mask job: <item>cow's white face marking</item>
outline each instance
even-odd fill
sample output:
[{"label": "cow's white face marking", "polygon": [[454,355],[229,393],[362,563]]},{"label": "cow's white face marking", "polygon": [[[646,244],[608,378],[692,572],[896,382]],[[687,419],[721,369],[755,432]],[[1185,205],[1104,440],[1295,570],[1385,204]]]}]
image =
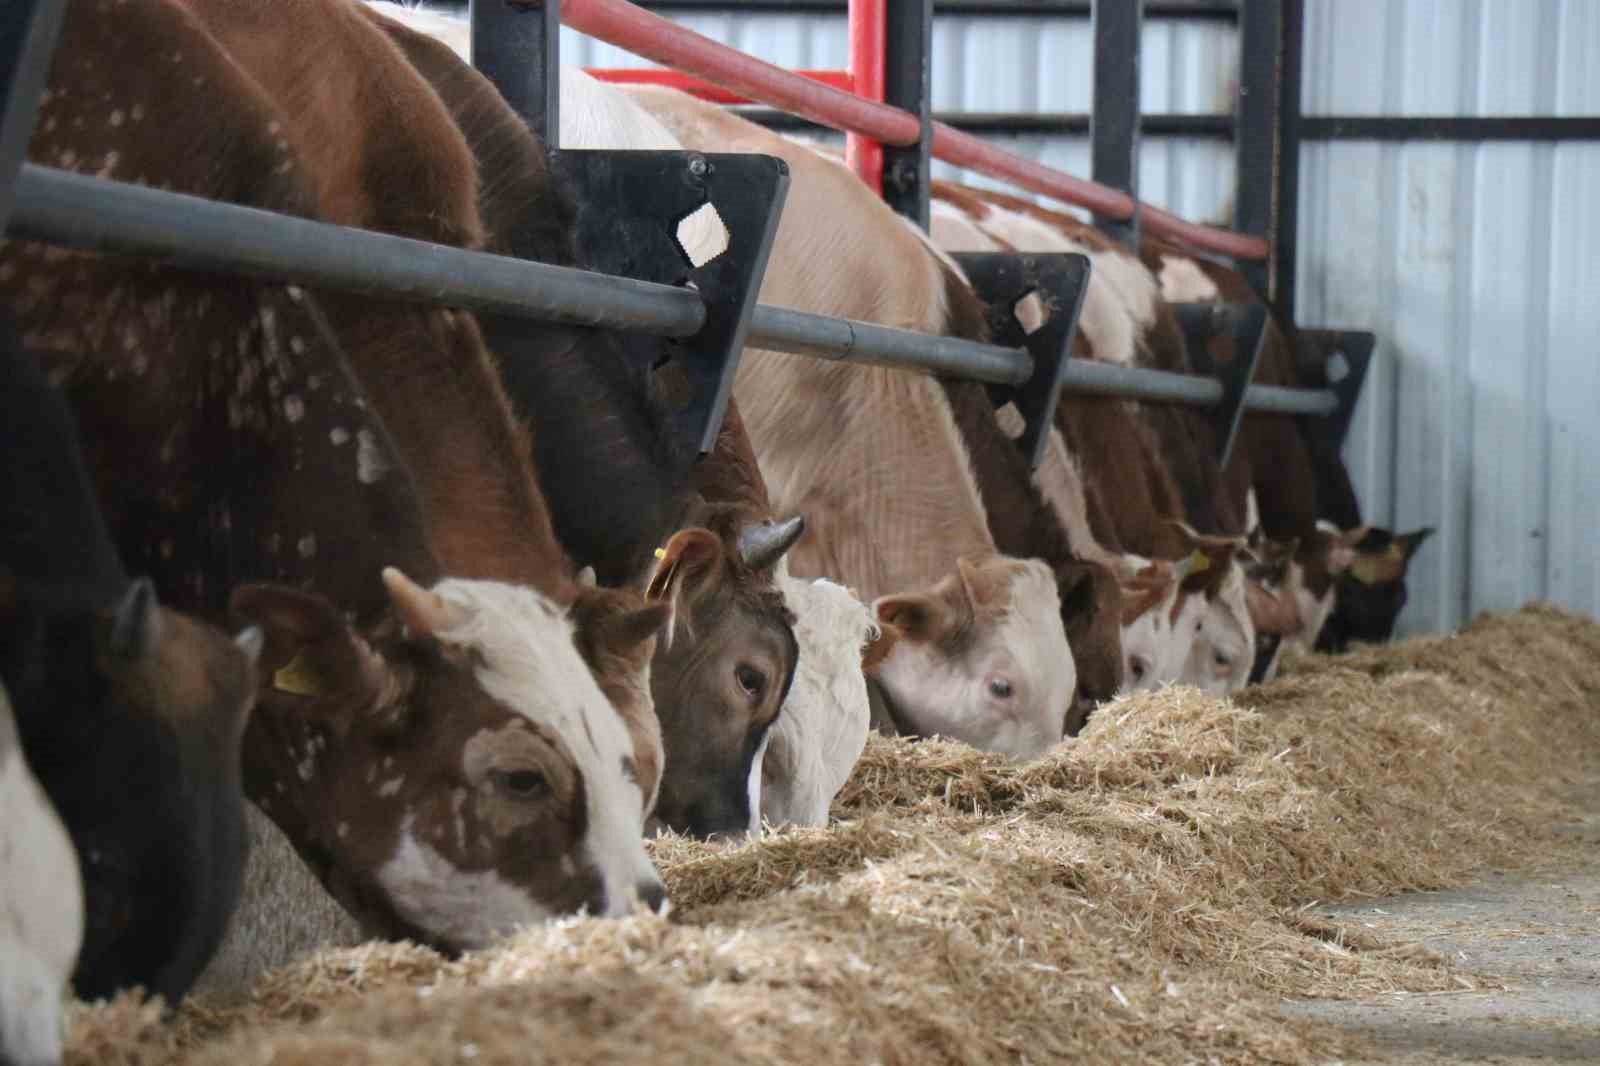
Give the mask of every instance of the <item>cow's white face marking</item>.
[{"label": "cow's white face marking", "polygon": [[772,731],[770,728],[764,736],[753,757],[747,781],[748,809],[750,814],[749,835],[758,838],[762,832],[762,768],[772,737]]},{"label": "cow's white face marking", "polygon": [[1060,600],[1052,573],[1041,561],[1026,560],[999,599],[1007,608],[998,623],[979,627],[966,651],[953,658],[927,642],[900,639],[876,673],[904,718],[922,735],[938,734],[1017,759],[1035,758],[1061,740],[1076,688],[1076,670],[1060,616]]},{"label": "cow's white face marking", "polygon": [[[1170,581],[1161,600],[1122,627],[1125,674],[1122,694],[1156,690],[1165,685],[1182,679],[1203,605],[1199,597],[1191,597],[1186,600],[1175,621],[1172,615],[1179,592],[1179,582]],[[1136,572],[1150,565],[1149,561],[1133,556],[1125,556]]]},{"label": "cow's white face marking", "polygon": [[[442,642],[471,650],[476,680],[488,696],[558,737],[572,757],[583,783],[587,806],[586,833],[579,845],[581,866],[596,871],[606,900],[606,917],[630,914],[639,886],[660,884],[643,843],[644,799],[639,784],[623,773],[624,758],[633,756],[633,743],[621,717],[602,693],[575,646],[573,629],[566,613],[533,589],[494,582],[446,578],[431,591],[464,611],[465,621],[460,627],[435,634]],[[412,838],[409,830],[379,878],[389,888],[397,910],[421,927],[462,944],[481,942],[455,937],[452,922],[476,937],[550,916],[547,905],[494,875],[457,870],[447,859]],[[474,900],[466,916],[449,913],[465,899]],[[431,919],[436,916],[447,925],[443,929]]]},{"label": "cow's white face marking", "polygon": [[1204,602],[1201,597],[1190,597],[1191,601],[1205,603],[1184,674],[1183,680],[1212,695],[1223,696],[1242,689],[1248,682],[1254,662],[1255,629],[1249,615],[1243,570],[1237,560],[1231,560],[1227,573],[1215,597]]},{"label": "cow's white face marking", "polygon": [[83,938],[84,906],[77,856],[65,827],[26,763],[17,739],[10,705],[0,691],[0,858],[0,968],[0,1060],[28,1064],[57,1062],[61,1054],[63,996]]}]

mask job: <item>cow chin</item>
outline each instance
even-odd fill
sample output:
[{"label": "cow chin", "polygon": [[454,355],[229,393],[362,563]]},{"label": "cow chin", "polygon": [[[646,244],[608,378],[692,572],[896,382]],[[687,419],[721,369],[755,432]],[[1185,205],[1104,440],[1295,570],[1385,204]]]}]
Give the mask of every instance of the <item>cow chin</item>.
[{"label": "cow chin", "polygon": [[[450,953],[483,948],[522,927],[541,924],[561,915],[566,908],[547,905],[533,899],[527,890],[508,881],[495,870],[469,871],[457,867],[451,860],[418,837],[408,819],[393,855],[376,874],[392,920],[381,923],[395,928],[390,930]],[[582,876],[569,858],[562,863],[567,891],[579,898],[593,912],[605,906],[598,876]]]}]

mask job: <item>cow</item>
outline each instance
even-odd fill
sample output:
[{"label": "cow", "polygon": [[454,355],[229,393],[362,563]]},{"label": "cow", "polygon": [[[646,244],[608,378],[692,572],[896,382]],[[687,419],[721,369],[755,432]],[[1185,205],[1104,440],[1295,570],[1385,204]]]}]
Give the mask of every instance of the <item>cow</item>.
[{"label": "cow", "polygon": [[52,1066],[60,1062],[62,1042],[62,1003],[84,935],[84,895],[78,856],[64,824],[31,770],[20,742],[12,708],[4,686],[0,684],[0,854],[26,857],[0,866],[0,893],[6,901],[5,917],[0,922],[0,956],[6,963],[0,970],[0,1062]]},{"label": "cow", "polygon": [[[780,509],[805,512],[808,530],[789,557],[795,575],[826,576],[873,598],[877,620],[896,635],[873,674],[904,729],[919,734],[937,733],[1018,758],[1034,756],[1061,739],[1076,689],[1075,669],[1062,624],[1055,576],[1044,563],[1001,555],[989,530],[969,457],[939,383],[921,375],[746,349],[734,390],[773,499]],[[791,141],[681,93],[638,87],[627,91],[690,149],[758,152],[782,158],[790,167],[791,187],[760,296],[763,303],[944,335],[983,330],[983,314],[969,288],[907,226],[844,168]]]},{"label": "cow", "polygon": [[[240,746],[262,644],[262,632],[248,627],[234,639],[160,605],[148,580],[131,580],[107,533],[71,412],[8,323],[0,323],[0,644],[0,680],[15,702],[15,730],[28,763],[72,838],[81,870],[61,890],[85,899],[81,948],[72,951],[73,983],[80,997],[96,999],[137,984],[172,1001],[182,996],[212,953],[234,908],[244,856]],[[65,933],[60,923],[41,933]]]},{"label": "cow", "polygon": [[[797,515],[775,523],[759,471],[734,404],[711,455],[701,462],[674,434],[659,340],[592,330],[570,330],[564,344],[530,352],[520,324],[481,317],[513,401],[539,424],[536,459],[560,539],[570,550],[595,565],[606,582],[638,584],[676,609],[667,637],[657,645],[651,680],[667,761],[652,826],[704,837],[760,829],[763,761],[767,735],[780,713],[811,717],[812,708],[789,706],[798,660],[811,672],[801,702],[833,691],[835,673],[860,675],[859,650],[816,642],[823,630],[808,626],[809,654],[802,654],[787,597],[808,594],[805,586],[779,588],[781,557],[804,528]],[[487,81],[460,60],[467,36],[464,21],[431,12],[371,1],[366,7],[441,95],[467,136],[480,166],[483,210],[493,250],[568,265],[577,262],[571,239],[531,241],[523,217],[544,165],[536,141]],[[664,128],[622,93],[570,68],[563,70],[563,143],[580,147],[670,149],[679,147]],[[721,234],[708,216],[696,215],[679,233],[687,265],[719,255]],[[611,490],[596,498],[590,469],[603,463]],[[864,744],[866,708],[864,689],[856,706]]]},{"label": "cow", "polygon": [[[532,467],[526,429],[517,425],[471,315],[10,242],[0,251],[0,293],[83,424],[90,465],[119,547],[176,603],[209,618],[247,618],[265,631],[258,700],[245,741],[245,786],[338,900],[374,935],[408,937],[450,950],[481,946],[509,927],[583,909],[610,916],[662,900],[664,889],[642,845],[651,732],[648,662],[669,609],[628,591],[584,586],[557,541]],[[70,4],[29,155],[34,161],[312,217],[475,248],[483,243],[471,154],[438,97],[354,4],[301,0],[271,10],[220,0],[135,4],[106,20],[87,1]]]},{"label": "cow", "polygon": [[[1143,610],[1122,612],[1123,673],[1138,689],[1181,680],[1220,694],[1238,689],[1248,679],[1254,640],[1243,579],[1229,549],[1213,545],[1212,567],[1198,568],[1171,591],[1185,609],[1143,617],[1166,601],[1147,585],[1164,580],[1164,571],[1149,571],[1148,560],[1181,558],[1200,546],[1171,518],[1190,517],[1184,503],[1191,495],[1179,491],[1155,437],[1126,406],[1109,400],[1064,397],[1038,481],[1068,529],[1099,544],[1079,550],[1111,559],[1124,580],[1144,574],[1127,592]],[[1030,213],[989,202],[990,195],[939,181],[935,185],[931,229],[935,241],[952,250],[1077,251],[1089,255],[1094,264],[1074,351],[1090,358],[1103,351],[1124,365],[1136,363],[1139,348],[1160,346],[1148,339],[1163,310],[1141,265],[1127,253],[1073,219]],[[1097,516],[1090,504],[1090,488],[1101,505]],[[1205,466],[1192,454],[1185,460],[1194,467]],[[1021,433],[1020,419],[1013,419],[1012,431]]]},{"label": "cow", "polygon": [[[1304,629],[1286,640],[1285,644],[1341,651],[1351,634],[1368,643],[1387,640],[1406,597],[1404,581],[1411,555],[1433,531],[1427,528],[1400,536],[1365,525],[1343,458],[1300,420],[1287,416],[1250,412],[1242,422],[1228,479],[1232,493],[1249,492],[1252,512],[1258,515],[1264,537],[1299,542],[1289,581],[1298,599]],[[1163,298],[1171,302],[1257,304],[1262,300],[1238,270],[1157,238],[1145,237],[1141,244],[1141,258],[1161,282]],[[1293,388],[1306,385],[1296,353],[1308,345],[1295,328],[1270,307],[1256,382]],[[1226,348],[1232,339],[1220,336],[1211,343]]]}]

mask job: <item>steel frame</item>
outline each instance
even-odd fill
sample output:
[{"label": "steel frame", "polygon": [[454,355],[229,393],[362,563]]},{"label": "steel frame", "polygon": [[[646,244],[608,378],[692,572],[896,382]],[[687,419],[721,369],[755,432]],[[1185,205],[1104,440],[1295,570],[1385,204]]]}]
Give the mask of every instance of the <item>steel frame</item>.
[{"label": "steel frame", "polygon": [[[1014,257],[1010,266],[973,267],[992,297],[1005,288],[1008,271],[1051,294],[1060,309],[1051,328],[1020,337],[1002,322],[1001,333],[1020,347],[978,344],[753,304],[788,180],[781,164],[771,158],[689,153],[578,153],[553,150],[554,162],[577,186],[582,245],[603,273],[441,246],[25,164],[23,158],[64,10],[64,0],[14,0],[0,15],[0,58],[5,94],[0,140],[0,213],[8,237],[153,258],[177,265],[465,308],[512,321],[528,319],[642,332],[668,338],[666,350],[683,354],[696,389],[679,428],[703,450],[715,438],[739,350],[745,345],[1023,387],[1014,396],[1029,422],[1028,451],[1034,460],[1061,390],[1200,405],[1271,410],[1308,415],[1345,414],[1335,432],[1348,425],[1348,394],[1360,391],[1360,371],[1324,389],[1240,388],[1211,379],[1065,358],[1087,267],[1070,257]],[[885,51],[884,103],[865,100],[791,75],[677,29],[655,43],[692,68],[715,69],[724,84],[886,143],[893,180],[886,189],[900,211],[926,222],[928,157],[933,154],[1128,217],[1138,209],[1133,198],[1009,155],[931,120],[928,109],[930,0],[888,0]],[[559,0],[476,0],[470,8],[474,59],[518,112],[554,146],[559,134]],[[672,241],[652,240],[648,254],[606,238],[595,219],[667,235],[689,209],[712,201],[730,226],[730,251],[694,268]],[[586,29],[633,35],[648,16],[618,0],[568,0],[565,11],[582,13]],[[1261,241],[1191,225],[1150,207],[1142,210],[1150,230],[1253,251]]]}]

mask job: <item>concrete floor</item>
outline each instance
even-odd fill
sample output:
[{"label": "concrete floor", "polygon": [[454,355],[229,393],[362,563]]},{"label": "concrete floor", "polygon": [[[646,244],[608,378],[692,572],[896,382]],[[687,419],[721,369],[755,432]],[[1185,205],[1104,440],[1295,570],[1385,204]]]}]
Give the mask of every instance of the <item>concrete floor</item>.
[{"label": "concrete floor", "polygon": [[1370,1058],[1346,1061],[1345,1066],[1383,1063],[1416,1066],[1463,1063],[1524,1064],[1600,1064],[1600,781],[1578,799],[1573,822],[1561,830],[1573,838],[1574,849],[1556,866],[1513,874],[1490,874],[1468,889],[1394,897],[1361,904],[1319,909],[1317,913],[1351,922],[1385,940],[1416,943],[1455,960],[1463,974],[1486,976],[1504,989],[1386,996],[1361,1002],[1286,1002],[1285,1013],[1331,1023],[1351,1033],[1373,1050]]}]

